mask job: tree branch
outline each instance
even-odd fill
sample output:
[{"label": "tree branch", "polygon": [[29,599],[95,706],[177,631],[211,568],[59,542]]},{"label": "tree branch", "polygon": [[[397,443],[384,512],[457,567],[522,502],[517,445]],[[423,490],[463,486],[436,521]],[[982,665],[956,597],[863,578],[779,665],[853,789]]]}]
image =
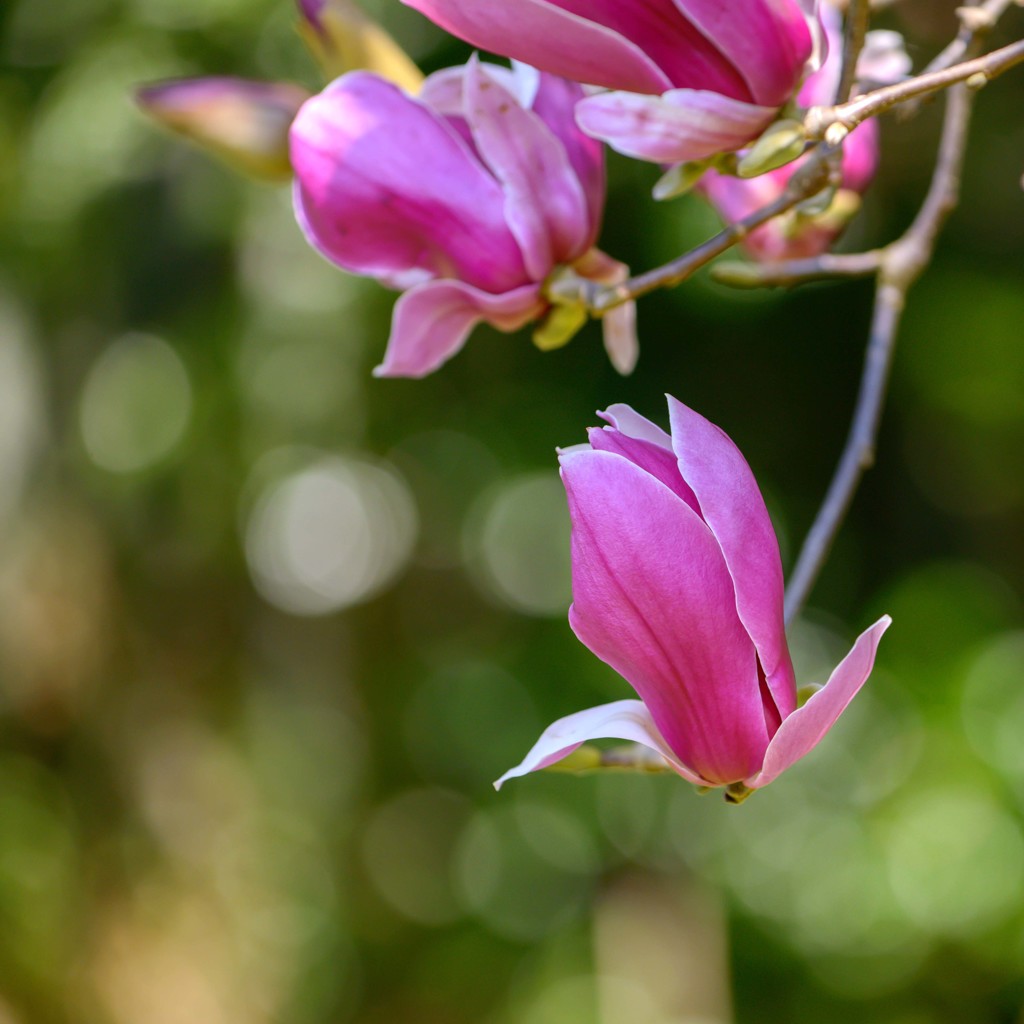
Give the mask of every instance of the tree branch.
[{"label": "tree branch", "polygon": [[830,550],[864,472],[873,464],[878,430],[888,382],[897,333],[908,292],[930,261],[940,230],[957,204],[974,94],[966,85],[958,85],[949,92],[937,163],[928,192],[916,218],[904,235],[881,251],[877,292],[863,373],[850,432],[828,492],[803,545],[786,591],[785,616],[787,625],[802,608]]},{"label": "tree branch", "polygon": [[1024,60],[1024,40],[1020,40],[983,56],[874,90],[838,106],[813,108],[806,114],[805,123],[810,138],[823,138],[836,145],[862,122],[907,101],[929,95],[965,81],[977,89]]},{"label": "tree branch", "polygon": [[845,20],[842,72],[834,100],[837,105],[850,100],[856,82],[858,60],[863,49],[872,11],[870,0],[849,0],[846,11]]}]

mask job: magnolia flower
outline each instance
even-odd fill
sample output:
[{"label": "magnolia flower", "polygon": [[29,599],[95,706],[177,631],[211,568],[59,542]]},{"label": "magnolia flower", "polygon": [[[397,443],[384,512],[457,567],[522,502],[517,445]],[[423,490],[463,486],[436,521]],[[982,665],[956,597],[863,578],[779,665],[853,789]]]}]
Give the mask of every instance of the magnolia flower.
[{"label": "magnolia flower", "polygon": [[[757,260],[768,261],[812,257],[826,251],[860,207],[860,197],[873,179],[878,161],[878,126],[874,119],[862,123],[844,140],[841,187],[825,210],[809,214],[796,210],[768,222],[746,235],[743,246]],[[709,169],[701,179],[698,188],[727,222],[737,222],[780,197],[805,157],[755,178],[741,179]],[[840,80],[842,61],[842,22],[838,10],[826,5],[820,13],[827,40],[827,56],[821,68],[807,79],[798,96],[799,105],[807,107],[832,103]],[[897,32],[869,32],[864,54],[858,64],[858,77],[876,80],[885,75],[893,82],[907,73],[909,63]]]},{"label": "magnolia flower", "polygon": [[[396,304],[386,356],[376,375],[420,377],[436,369],[460,349],[472,328],[482,320],[505,332],[545,317],[561,319],[545,295],[545,283],[562,268],[608,284],[624,278],[626,269],[594,248],[606,194],[602,147],[576,129],[571,111],[582,93],[578,85],[521,66],[510,71],[476,62],[439,73],[428,78],[415,99],[373,74],[358,72],[345,75],[303,105],[291,129],[291,157],[296,177],[294,196],[297,218],[310,243],[328,259],[348,271],[369,276],[404,292]],[[605,317],[605,342],[613,362],[622,372],[630,371],[637,356],[631,305]],[[550,334],[542,334],[537,343],[551,345]]]},{"label": "magnolia flower", "polygon": [[568,620],[582,642],[629,681],[641,700],[622,700],[571,715],[550,725],[520,765],[505,774],[497,783],[554,764],[589,740],[602,737],[633,741],[651,749],[682,777],[702,787],[725,786],[734,801],[771,782],[819,742],[870,675],[879,638],[891,622],[886,615],[863,633],[825,685],[800,706],[783,624],[783,580],[778,545],[760,491],[742,454],[720,429],[670,397],[671,436],[623,404],[610,407],[603,415],[609,426],[589,431],[589,444],[561,452],[560,459],[572,521],[573,603]]},{"label": "magnolia flower", "polygon": [[585,84],[611,90],[586,97],[577,107],[578,122],[583,130],[625,154],[663,163],[698,160],[738,148],[761,133],[795,92],[815,51],[817,0],[636,0],[485,0],[403,0],[449,31],[474,45]]}]

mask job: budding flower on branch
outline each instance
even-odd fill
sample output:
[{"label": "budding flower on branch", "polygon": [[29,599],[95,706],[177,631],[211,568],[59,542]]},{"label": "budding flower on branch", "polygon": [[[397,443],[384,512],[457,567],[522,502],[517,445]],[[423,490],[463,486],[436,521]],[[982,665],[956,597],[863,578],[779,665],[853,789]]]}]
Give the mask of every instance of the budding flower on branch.
[{"label": "budding flower on branch", "polygon": [[587,96],[577,107],[578,122],[584,131],[625,154],[662,163],[695,161],[738,148],[760,134],[795,92],[816,54],[817,0],[640,0],[629,3],[613,0],[403,0],[447,30],[474,45],[606,91]]},{"label": "budding flower on branch", "polygon": [[298,85],[254,81],[222,76],[167,81],[140,88],[136,95],[137,102],[148,115],[167,128],[191,140],[242,171],[267,180],[287,180],[291,175],[288,151],[288,131],[297,111],[310,94]]},{"label": "budding flower on branch", "polygon": [[[609,284],[626,275],[625,268],[594,248],[605,201],[605,174],[602,147],[575,127],[572,108],[583,95],[580,86],[520,65],[511,70],[474,62],[429,76],[416,99],[375,75],[359,71],[342,77],[304,104],[291,129],[291,158],[295,173],[295,213],[310,243],[330,261],[351,272],[366,275],[404,292],[396,304],[386,356],[376,375],[423,377],[460,350],[472,328],[482,321],[504,332],[553,315],[557,321],[537,342],[548,349],[568,339],[564,325],[580,321],[547,299],[547,285],[566,267],[583,278]],[[616,368],[628,373],[637,358],[631,303],[605,316],[605,344]]]},{"label": "budding flower on branch", "polygon": [[[828,249],[860,208],[860,196],[870,184],[877,168],[879,143],[877,122],[869,119],[843,139],[840,188],[833,194],[824,194],[821,211],[796,210],[761,225],[744,237],[743,246],[756,260],[769,261],[815,257]],[[726,222],[736,223],[779,198],[804,161],[799,159],[745,180],[709,169],[696,187],[712,204]],[[821,68],[807,79],[797,98],[803,108],[832,102],[840,78],[842,62],[842,21],[837,9],[826,5],[820,12],[828,43],[827,56]],[[885,73],[899,79],[908,69],[896,32],[868,33],[868,47],[857,68],[861,76],[876,79]],[[756,146],[739,160],[740,169],[755,156]]]},{"label": "budding flower on branch", "polygon": [[886,615],[863,633],[826,683],[800,707],[783,621],[783,579],[777,539],[751,469],[731,440],[716,426],[670,397],[671,436],[623,404],[602,413],[609,426],[589,430],[589,444],[561,452],[560,459],[572,522],[573,603],[568,619],[579,640],[632,684],[641,700],[622,700],[564,717],[547,729],[523,761],[495,784],[555,764],[595,738],[614,738],[642,744],[656,752],[682,777],[701,787],[724,787],[734,801],[768,784],[816,746],[869,677],[879,640],[891,621]]}]

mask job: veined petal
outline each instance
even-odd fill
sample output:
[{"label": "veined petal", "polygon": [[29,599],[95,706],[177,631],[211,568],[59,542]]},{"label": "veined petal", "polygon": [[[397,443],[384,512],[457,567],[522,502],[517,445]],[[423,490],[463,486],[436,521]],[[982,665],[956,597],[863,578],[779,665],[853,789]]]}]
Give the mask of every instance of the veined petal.
[{"label": "veined petal", "polygon": [[590,247],[590,225],[585,196],[562,143],[538,115],[521,107],[514,96],[474,58],[466,69],[465,111],[478,151],[505,190],[505,219],[519,243],[530,278],[542,281],[555,265],[572,262]]},{"label": "veined petal", "polygon": [[402,0],[452,34],[482,49],[522,61],[573,81],[594,85],[650,93],[659,93],[673,86],[671,80],[641,48],[617,32],[546,0],[517,0],[515,4],[490,0]]},{"label": "veined petal", "polygon": [[657,730],[648,710],[641,701],[629,699],[598,706],[563,717],[547,728],[520,764],[506,772],[493,785],[499,790],[505,781],[549,766],[569,755],[585,742],[595,739],[614,739],[638,743],[656,752],[681,776],[696,785],[707,785],[705,781],[680,763]]},{"label": "veined petal", "polygon": [[[738,70],[747,85],[748,95],[741,97],[736,93],[727,93],[763,106],[778,107],[787,101],[800,81],[804,67],[813,50],[812,33],[805,13],[794,0],[731,0],[726,4],[719,0],[675,0],[677,7],[721,52],[730,64]],[[716,88],[705,83],[704,88]]]},{"label": "veined petal", "polygon": [[573,603],[569,622],[582,642],[629,681],[646,704],[660,732],[681,762],[713,783],[728,783],[748,777],[760,766],[768,738],[759,689],[754,646],[737,616],[733,584],[718,544],[708,527],[671,489],[621,455],[601,451],[563,452],[560,458],[572,521]]},{"label": "veined petal", "polygon": [[817,745],[860,689],[872,670],[879,641],[892,621],[887,614],[861,634],[848,654],[832,673],[826,685],[810,697],[806,704],[786,717],[768,746],[762,770],[744,783],[751,788],[759,788],[767,785]]},{"label": "veined petal", "polygon": [[505,222],[503,190],[453,129],[442,118],[373,73],[353,72],[337,80],[302,106],[291,129],[291,159],[296,174],[295,205],[297,218],[312,245],[330,260],[350,271],[389,279],[413,269],[435,277],[456,277],[492,293],[501,293],[524,284],[528,279],[517,242]]},{"label": "veined petal", "polygon": [[772,695],[783,720],[794,710],[796,695],[795,681],[786,639],[783,615],[783,575],[777,539],[756,480],[741,452],[721,429],[670,396],[669,405],[673,445],[682,475],[694,492],[703,518],[715,536],[734,583],[736,612],[755,646]]},{"label": "veined petal", "polygon": [[537,285],[530,284],[500,295],[492,295],[459,281],[441,280],[421,284],[398,298],[393,314],[391,334],[383,363],[372,372],[379,377],[421,377],[431,373],[458,352],[475,326],[483,320],[502,331],[516,330],[541,314],[545,306]]},{"label": "veined petal", "polygon": [[759,134],[771,121],[776,112],[774,108],[753,105],[709,91],[676,88],[659,96],[646,96],[628,92],[608,92],[587,97],[576,106],[577,122],[586,133],[604,141],[614,149],[626,155],[662,163],[676,163],[706,158],[741,147]]}]

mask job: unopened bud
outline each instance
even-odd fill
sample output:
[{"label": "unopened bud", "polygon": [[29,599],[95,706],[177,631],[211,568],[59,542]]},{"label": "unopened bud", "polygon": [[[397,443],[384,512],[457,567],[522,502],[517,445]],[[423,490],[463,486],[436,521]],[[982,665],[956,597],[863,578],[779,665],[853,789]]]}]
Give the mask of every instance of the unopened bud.
[{"label": "unopened bud", "polygon": [[710,161],[694,161],[676,164],[663,174],[654,186],[652,192],[653,198],[657,201],[665,201],[687,193],[698,183],[710,166]]},{"label": "unopened bud", "polygon": [[792,119],[783,119],[772,124],[740,159],[737,165],[737,175],[742,178],[752,178],[778,168],[795,160],[803,153],[807,140],[807,133],[803,123]]},{"label": "unopened bud", "polygon": [[795,207],[796,212],[805,217],[814,217],[823,213],[831,206],[837,191],[836,185],[829,184],[813,195],[804,200]]},{"label": "unopened bud", "polygon": [[763,285],[763,275],[759,267],[755,264],[748,262],[731,260],[714,264],[710,269],[710,274],[713,280],[725,285],[738,288],[755,288]]},{"label": "unopened bud", "polygon": [[384,29],[366,14],[351,0],[298,0],[300,34],[329,79],[335,78],[346,72],[359,69],[369,70],[392,82],[411,94],[418,92],[424,76],[414,62]]},{"label": "unopened bud", "polygon": [[310,94],[299,86],[285,83],[258,82],[229,77],[209,77],[171,81],[143,87],[135,94],[140,107],[157,122],[220,157],[236,168],[263,179],[284,180],[291,176],[288,148],[289,128],[299,109]]}]

